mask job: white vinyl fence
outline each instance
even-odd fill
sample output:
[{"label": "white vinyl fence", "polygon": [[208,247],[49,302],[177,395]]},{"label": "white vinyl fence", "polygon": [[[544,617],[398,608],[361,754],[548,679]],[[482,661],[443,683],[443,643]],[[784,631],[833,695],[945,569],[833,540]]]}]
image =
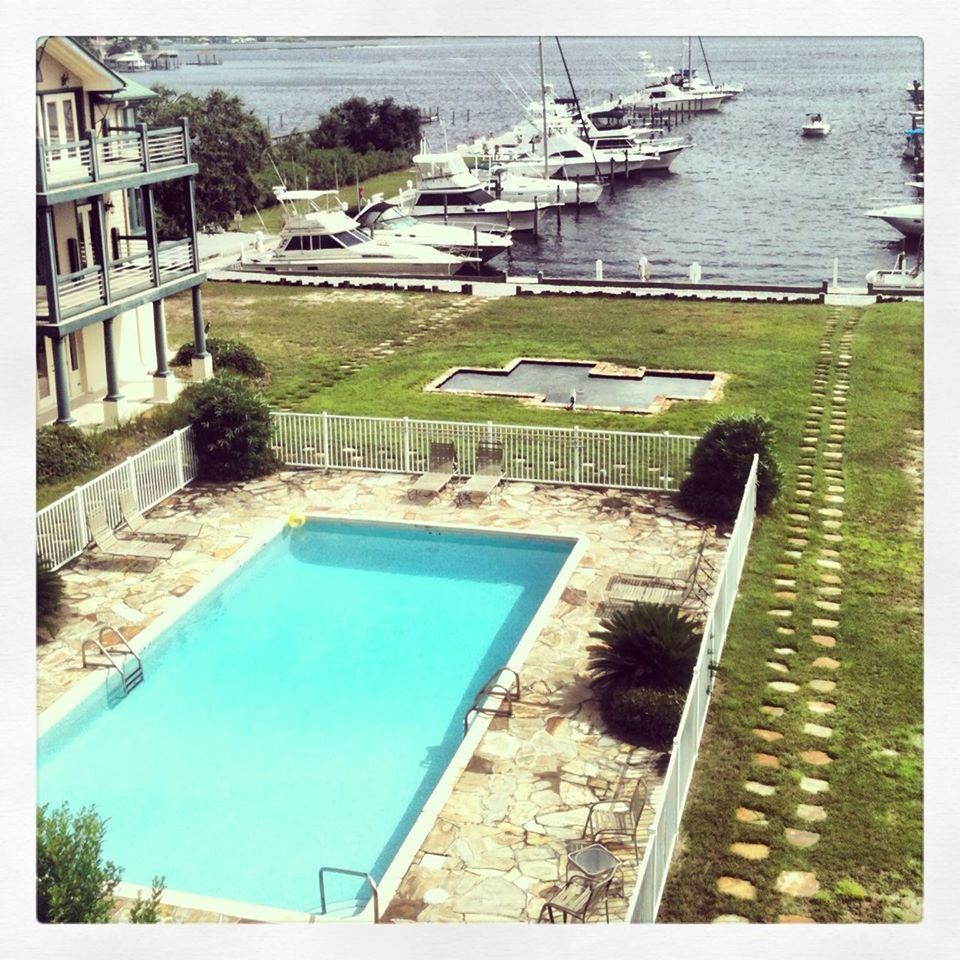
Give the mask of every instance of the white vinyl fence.
[{"label": "white vinyl fence", "polygon": [[505,480],[545,483],[564,483],[628,489],[675,491],[688,471],[689,459],[699,437],[680,435],[496,424],[492,422],[456,422],[319,414],[273,412],[275,453],[287,466],[417,473],[427,471],[430,441],[454,442],[457,455],[456,474],[466,477],[475,471],[477,443],[500,443],[503,448]]},{"label": "white vinyl fence", "polygon": [[755,519],[758,459],[756,454],[745,487],[738,514],[710,603],[703,641],[671,753],[659,806],[650,829],[636,884],[628,906],[627,917],[630,922],[655,922],[658,911],[705,723],[713,685],[713,674],[721,656]]},{"label": "white vinyl fence", "polygon": [[183,487],[197,475],[197,461],[190,427],[185,427],[108,471],[37,512],[36,517],[37,555],[55,569],[79,555],[91,540],[86,519],[87,511],[92,507],[101,505],[105,507],[108,522],[115,528],[123,522],[118,495],[121,490],[131,488],[140,510],[146,510]]}]

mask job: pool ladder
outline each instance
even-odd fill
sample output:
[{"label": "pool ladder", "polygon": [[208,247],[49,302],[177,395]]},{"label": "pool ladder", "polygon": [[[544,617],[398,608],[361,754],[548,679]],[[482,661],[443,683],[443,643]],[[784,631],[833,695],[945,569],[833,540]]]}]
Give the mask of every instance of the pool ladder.
[{"label": "pool ladder", "polygon": [[[97,638],[89,638],[83,642],[81,649],[82,667],[88,667],[86,652],[88,645],[92,645],[102,654],[106,657],[112,667],[117,670],[121,678],[123,695],[126,696],[143,681],[143,670],[141,660],[133,650],[120,630],[112,625],[102,624]],[[123,648],[122,652],[124,656],[132,656],[135,662],[135,666],[129,673],[124,670],[103,644],[103,636],[108,633],[114,633],[119,639]],[[122,662],[127,663],[125,658]]]},{"label": "pool ladder", "polygon": [[377,884],[369,873],[330,866],[324,866],[319,869],[318,880],[321,903],[321,914],[327,914],[327,908],[324,879],[324,873],[336,873],[365,879],[372,891],[373,911],[373,923],[379,923],[379,896]]},{"label": "pool ladder", "polygon": [[[471,715],[506,716],[512,716],[512,703],[520,700],[520,681],[519,674],[511,668],[505,667],[499,667],[489,678],[476,695],[471,706],[463,716],[463,732],[465,737],[469,727]],[[502,676],[505,672],[513,675],[513,680],[511,684],[505,686],[501,681]],[[499,698],[498,702],[492,705],[488,705],[487,701],[493,697]]]}]

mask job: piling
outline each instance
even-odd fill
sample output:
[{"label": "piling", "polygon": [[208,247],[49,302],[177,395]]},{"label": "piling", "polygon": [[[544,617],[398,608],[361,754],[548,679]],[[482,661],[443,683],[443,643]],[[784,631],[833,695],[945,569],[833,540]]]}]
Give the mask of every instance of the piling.
[{"label": "piling", "polygon": [[562,203],[560,186],[558,184],[556,191],[556,218],[558,231],[561,226],[561,215]]},{"label": "piling", "polygon": [[538,196],[534,196],[534,212],[533,233],[535,240],[539,235],[539,214],[540,216],[539,200]]},{"label": "piling", "polygon": [[581,203],[581,198],[580,183],[581,175],[577,173],[576,178],[576,200],[577,212],[580,213]]},{"label": "piling", "polygon": [[603,263],[602,259],[596,259],[595,264],[595,276],[597,280],[603,280]]}]

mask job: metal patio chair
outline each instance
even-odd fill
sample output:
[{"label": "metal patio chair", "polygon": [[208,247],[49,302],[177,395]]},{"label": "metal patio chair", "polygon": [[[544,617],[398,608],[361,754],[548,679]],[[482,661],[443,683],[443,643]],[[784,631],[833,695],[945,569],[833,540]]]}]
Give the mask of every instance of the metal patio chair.
[{"label": "metal patio chair", "polygon": [[555,923],[555,912],[561,915],[565,924],[569,919],[585,923],[590,912],[601,903],[604,905],[606,922],[609,923],[609,899],[611,885],[618,872],[622,873],[622,863],[605,850],[609,859],[609,865],[601,871],[591,874],[578,871],[571,872],[568,865],[567,876],[562,886],[546,900],[538,917],[538,923],[548,922]]},{"label": "metal patio chair", "polygon": [[501,444],[491,443],[478,443],[476,453],[476,471],[458,492],[456,496],[456,503],[460,505],[466,502],[476,500],[481,501],[491,494],[504,477],[503,460],[503,448]]},{"label": "metal patio chair", "polygon": [[420,495],[435,496],[452,480],[455,471],[456,457],[455,445],[451,442],[431,441],[428,456],[428,471],[420,476],[417,480],[407,491],[408,500]]},{"label": "metal patio chair", "polygon": [[194,521],[187,521],[174,518],[164,519],[147,519],[137,505],[133,492],[129,487],[119,491],[118,498],[121,511],[128,526],[137,534],[146,535],[186,537],[196,537],[202,529],[202,524]]},{"label": "metal patio chair", "polygon": [[107,521],[105,508],[101,505],[96,507],[91,507],[87,512],[87,524],[94,542],[103,553],[111,555],[142,558],[169,559],[173,552],[173,547],[155,542],[135,539],[119,539]]},{"label": "metal patio chair", "polygon": [[648,798],[648,788],[644,778],[639,778],[629,798],[614,798],[597,801],[590,804],[582,834],[583,838],[589,838],[595,841],[602,837],[632,838],[635,851],[635,858],[639,863],[639,853],[637,835],[640,819]]}]

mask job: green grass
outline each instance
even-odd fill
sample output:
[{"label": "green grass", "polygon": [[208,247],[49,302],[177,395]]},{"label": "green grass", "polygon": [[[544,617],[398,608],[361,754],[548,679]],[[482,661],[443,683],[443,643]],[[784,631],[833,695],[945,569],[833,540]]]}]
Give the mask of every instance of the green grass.
[{"label": "green grass", "polygon": [[[828,716],[835,735],[823,746],[835,759],[825,771],[831,790],[812,799],[794,789],[798,777],[819,775],[783,745],[798,742],[804,711],[792,707],[780,718],[766,717],[757,710],[763,702],[790,707],[792,695],[775,695],[765,685],[773,676],[766,664],[778,639],[767,611],[773,604],[773,579],[790,522],[783,503],[757,527],[721,667],[719,695],[715,698],[684,818],[681,853],[674,863],[661,908],[661,921],[700,922],[726,912],[738,912],[756,921],[775,922],[778,913],[803,909],[803,902],[779,901],[771,885],[781,869],[813,869],[821,889],[808,911],[819,922],[916,919],[915,901],[922,895],[922,563],[918,497],[907,451],[922,426],[922,334],[920,309],[902,305],[883,305],[864,310],[854,338],[844,459],[844,538],[840,547],[844,590],[835,651],[815,649],[799,626],[819,614],[810,599],[795,606],[798,652],[789,678],[802,684],[823,673],[807,666],[816,654],[827,654],[840,661],[835,711]],[[817,846],[800,853],[783,842],[784,826],[803,826],[794,815],[797,802],[822,803],[829,812],[826,822],[809,827],[822,835]],[[717,894],[713,881],[722,874],[750,879],[763,892],[756,902],[735,901]],[[732,841],[771,842],[769,859],[751,862],[728,853]],[[764,828],[737,823],[734,812],[740,804],[766,813],[771,824]],[[779,785],[776,795],[763,799],[742,790],[747,778]],[[779,756],[782,768],[765,774],[751,760],[759,749]],[[762,747],[751,731],[756,724],[781,731],[786,739]],[[794,486],[797,456],[782,446],[789,490]],[[809,549],[796,573],[816,583],[814,560]]]}]

